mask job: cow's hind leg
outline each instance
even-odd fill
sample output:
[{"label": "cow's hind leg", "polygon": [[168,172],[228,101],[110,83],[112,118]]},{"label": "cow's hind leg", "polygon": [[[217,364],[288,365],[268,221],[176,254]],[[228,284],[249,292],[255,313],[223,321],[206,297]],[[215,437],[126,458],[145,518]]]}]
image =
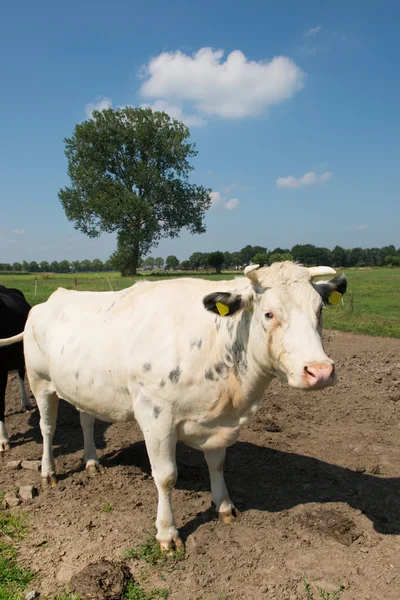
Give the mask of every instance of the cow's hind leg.
[{"label": "cow's hind leg", "polygon": [[57,484],[57,480],[55,472],[55,467],[52,444],[54,433],[55,433],[59,399],[55,392],[44,389],[35,395],[40,414],[40,427],[43,439],[43,450],[41,474],[43,488],[53,487]]},{"label": "cow's hind leg", "polygon": [[232,524],[236,519],[238,512],[229,497],[224,478],[223,470],[226,452],[226,448],[204,452],[206,461],[209,469],[213,504],[220,520],[227,524]]},{"label": "cow's hind leg", "polygon": [[18,370],[17,377],[18,381],[20,390],[21,405],[22,411],[27,412],[31,408],[30,401],[26,388],[25,383],[25,366],[23,366]]},{"label": "cow's hind leg", "polygon": [[84,440],[84,457],[86,464],[86,471],[89,476],[93,476],[100,472],[104,472],[104,469],[99,462],[94,441],[94,431],[95,417],[85,412],[80,411],[80,419]]},{"label": "cow's hind leg", "polygon": [[5,393],[7,384],[8,374],[6,369],[0,368],[0,452],[10,450],[10,442],[4,421],[5,417]]}]

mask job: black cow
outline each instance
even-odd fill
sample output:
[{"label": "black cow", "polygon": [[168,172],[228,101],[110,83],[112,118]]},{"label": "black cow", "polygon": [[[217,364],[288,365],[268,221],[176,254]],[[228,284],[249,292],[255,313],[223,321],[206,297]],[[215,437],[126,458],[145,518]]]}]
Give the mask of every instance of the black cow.
[{"label": "black cow", "polygon": [[[19,342],[10,346],[0,347],[0,452],[10,449],[10,443],[4,421],[5,409],[5,393],[9,371],[17,371],[21,395],[21,404],[24,411],[28,410],[30,406],[29,398],[24,384],[25,372],[25,365],[23,349],[23,342]],[[31,308],[20,290],[8,288],[0,284],[0,338],[7,338],[20,333],[24,329],[28,314]]]}]

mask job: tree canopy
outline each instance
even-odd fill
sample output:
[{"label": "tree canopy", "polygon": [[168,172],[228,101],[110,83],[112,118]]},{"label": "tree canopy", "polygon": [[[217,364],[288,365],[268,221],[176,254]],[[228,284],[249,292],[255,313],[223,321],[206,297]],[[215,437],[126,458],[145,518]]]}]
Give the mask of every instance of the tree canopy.
[{"label": "tree canopy", "polygon": [[197,155],[194,144],[189,142],[190,132],[184,124],[161,112],[154,112],[149,108],[136,108],[127,107],[117,110],[93,111],[91,119],[76,125],[72,137],[64,139],[71,185],[60,190],[58,195],[68,219],[73,222],[76,228],[91,237],[96,237],[105,232],[116,232],[118,243],[117,250],[113,257],[115,264],[125,273],[136,273],[139,257],[145,255],[162,237],[176,237],[182,228],[186,228],[193,234],[205,233],[204,216],[211,203],[210,190],[189,182],[189,175],[193,168],[189,160]]}]

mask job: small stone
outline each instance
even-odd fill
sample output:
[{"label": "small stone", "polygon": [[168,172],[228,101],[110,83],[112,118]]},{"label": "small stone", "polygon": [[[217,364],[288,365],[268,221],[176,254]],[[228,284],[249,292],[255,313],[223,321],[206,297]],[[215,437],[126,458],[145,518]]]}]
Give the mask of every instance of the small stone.
[{"label": "small stone", "polygon": [[22,461],[21,466],[25,469],[35,471],[39,471],[41,467],[41,461],[36,460],[32,461],[28,461],[30,460],[26,461]]},{"label": "small stone", "polygon": [[27,485],[25,486],[21,486],[19,489],[19,497],[23,500],[32,500],[37,490],[31,485]]},{"label": "small stone", "polygon": [[39,597],[40,596],[39,592],[35,591],[29,591],[29,592],[25,594],[25,600],[34,600],[34,599]]},{"label": "small stone", "polygon": [[17,506],[21,504],[21,500],[18,498],[14,492],[9,492],[5,494],[2,504],[2,508],[12,508]]},{"label": "small stone", "polygon": [[10,461],[6,464],[6,468],[12,470],[16,470],[21,468],[21,461]]}]

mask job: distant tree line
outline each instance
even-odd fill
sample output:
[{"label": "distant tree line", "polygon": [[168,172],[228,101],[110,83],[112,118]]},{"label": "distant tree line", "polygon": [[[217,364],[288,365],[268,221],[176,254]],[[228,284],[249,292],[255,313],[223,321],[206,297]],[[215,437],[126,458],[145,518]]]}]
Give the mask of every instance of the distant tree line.
[{"label": "distant tree line", "polygon": [[12,264],[6,263],[0,263],[0,271],[26,272],[37,273],[45,273],[50,272],[54,273],[87,272],[94,272],[111,271],[116,270],[110,259],[104,262],[99,259],[93,259],[95,260],[71,261],[66,260],[49,262],[45,261],[38,262],[34,261],[28,262],[24,260],[22,263],[16,262]]},{"label": "distant tree line", "polygon": [[[161,257],[154,258],[150,256],[144,259],[139,259],[139,268],[147,270],[161,269],[172,270],[204,270],[212,268],[218,273],[223,269],[240,269],[250,264],[259,264],[263,266],[286,260],[296,261],[307,266],[318,265],[337,267],[370,267],[385,266],[400,267],[400,248],[396,249],[393,244],[382,248],[357,248],[346,249],[336,245],[332,250],[322,247],[317,247],[311,244],[294,245],[291,249],[278,247],[272,250],[259,246],[248,245],[236,252],[225,252],[217,251],[208,253],[198,252],[193,253],[188,259],[181,261],[174,255],[168,256],[165,260]],[[7,263],[0,263],[0,271],[28,272],[37,273],[43,272],[66,273],[98,272],[119,270],[119,265],[111,258],[104,262],[99,259],[78,261],[71,262],[66,260],[49,262],[24,261],[11,264]]]},{"label": "distant tree line", "polygon": [[[179,268],[172,264],[172,260],[182,270],[202,270],[210,268],[214,268],[218,274],[223,269],[239,269],[253,263],[263,266],[286,260],[296,261],[307,266],[318,265],[337,267],[393,266],[400,266],[400,248],[396,249],[393,245],[386,246],[382,248],[357,248],[346,249],[336,245],[333,250],[322,247],[317,247],[311,244],[295,245],[291,249],[278,247],[272,250],[259,246],[248,245],[236,252],[226,252],[217,251],[209,253],[195,252],[187,259],[179,263],[178,259],[172,255],[166,259],[166,268]],[[140,265],[146,267],[158,266],[150,256]]]}]

